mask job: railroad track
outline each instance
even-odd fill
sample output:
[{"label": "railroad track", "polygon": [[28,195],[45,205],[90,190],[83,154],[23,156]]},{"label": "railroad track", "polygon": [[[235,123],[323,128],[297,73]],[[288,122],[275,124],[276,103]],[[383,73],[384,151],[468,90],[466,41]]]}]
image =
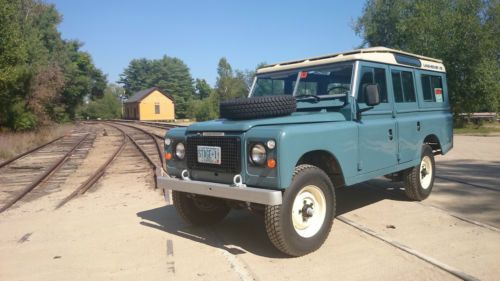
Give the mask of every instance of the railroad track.
[{"label": "railroad track", "polygon": [[467,218],[440,207],[426,203],[425,200],[420,202],[412,201],[408,201],[408,198],[400,191],[393,189],[389,190],[378,184],[373,184],[373,182],[362,183],[364,189],[365,188],[374,194],[377,193],[380,195],[380,192],[387,194],[390,198],[395,199],[401,201],[407,201],[410,203],[417,204],[429,208],[437,210],[450,216],[470,224],[484,228],[493,231],[500,232],[500,229],[494,226],[481,222]]},{"label": "railroad track", "polygon": [[45,185],[54,179],[59,184],[63,182],[63,175],[71,172],[75,167],[75,165],[66,165],[71,158],[84,158],[96,135],[90,132],[85,132],[62,137],[19,155],[1,164],[0,173],[0,184],[2,193],[0,195],[0,213],[10,208],[39,186]]},{"label": "railroad track", "polygon": [[[136,127],[131,125],[114,122],[106,122],[105,124],[114,128],[120,131],[130,140],[143,156],[150,165],[154,172],[155,190],[157,187],[156,177],[164,174],[165,170],[165,162],[163,156],[163,138],[153,134],[141,128]],[[158,142],[158,139],[161,140],[161,143]]]},{"label": "railroad track", "polygon": [[[52,181],[61,184],[74,171],[78,169],[78,163],[71,164],[67,161],[71,158],[78,158],[83,159],[91,148],[96,136],[96,132],[86,132],[86,133],[60,137],[6,161],[0,164],[0,184],[2,192],[0,196],[0,213],[8,209],[24,198],[35,189],[40,189]],[[57,204],[56,209],[61,207],[74,198],[85,193],[104,175],[106,170],[119,155],[129,141],[135,146],[152,168],[154,172],[155,187],[156,189],[156,177],[164,173],[165,162],[163,156],[163,136],[148,131],[142,128],[128,124],[109,122],[98,122],[96,123],[84,123],[88,125],[101,125],[109,126],[117,130],[122,135],[120,143],[111,155],[104,163],[70,194],[63,199]]]}]

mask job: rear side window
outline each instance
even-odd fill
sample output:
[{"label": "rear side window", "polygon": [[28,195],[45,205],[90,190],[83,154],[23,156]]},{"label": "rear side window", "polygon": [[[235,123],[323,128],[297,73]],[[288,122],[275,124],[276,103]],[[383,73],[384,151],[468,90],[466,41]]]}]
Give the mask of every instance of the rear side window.
[{"label": "rear side window", "polygon": [[385,69],[381,68],[363,66],[361,72],[361,79],[358,91],[358,103],[365,103],[364,89],[367,85],[372,84],[378,84],[380,92],[379,91],[380,99],[381,103],[388,103]]},{"label": "rear side window", "polygon": [[424,102],[443,102],[443,95],[442,78],[439,76],[422,74],[421,79],[423,95]]},{"label": "rear side window", "polygon": [[413,76],[412,72],[406,71],[393,70],[391,71],[394,94],[396,103],[405,103],[416,102],[415,91],[413,80]]}]

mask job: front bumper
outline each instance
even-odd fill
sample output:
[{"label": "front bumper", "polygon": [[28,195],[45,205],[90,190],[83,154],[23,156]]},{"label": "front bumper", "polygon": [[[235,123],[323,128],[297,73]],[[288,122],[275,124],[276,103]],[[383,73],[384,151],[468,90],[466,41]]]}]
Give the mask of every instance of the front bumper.
[{"label": "front bumper", "polygon": [[232,185],[215,183],[190,180],[186,180],[168,177],[169,176],[163,176],[161,177],[157,177],[157,183],[160,188],[164,189],[209,196],[213,197],[236,200],[267,205],[280,205],[282,202],[282,195],[281,191],[263,189],[255,187],[237,187]]}]

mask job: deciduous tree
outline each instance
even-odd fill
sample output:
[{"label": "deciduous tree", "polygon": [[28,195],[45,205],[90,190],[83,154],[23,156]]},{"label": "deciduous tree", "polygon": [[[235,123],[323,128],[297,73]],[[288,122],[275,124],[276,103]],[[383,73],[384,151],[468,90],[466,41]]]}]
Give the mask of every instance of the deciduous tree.
[{"label": "deciduous tree", "polygon": [[418,1],[404,0],[368,0],[365,5],[362,16],[356,21],[355,32],[363,38],[365,46],[384,46],[442,59],[447,70],[448,76],[448,84],[452,106],[456,113],[482,111],[498,111],[500,96],[500,49],[499,6],[500,1],[496,0],[487,1],[477,0],[422,0]]}]

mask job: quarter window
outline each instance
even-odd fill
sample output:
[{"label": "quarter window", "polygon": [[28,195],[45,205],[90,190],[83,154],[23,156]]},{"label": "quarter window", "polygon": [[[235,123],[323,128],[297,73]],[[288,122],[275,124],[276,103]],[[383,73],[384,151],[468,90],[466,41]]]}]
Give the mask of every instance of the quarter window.
[{"label": "quarter window", "polygon": [[422,88],[423,94],[424,102],[443,102],[443,94],[442,81],[441,77],[432,75],[428,75],[422,74],[421,77]]},{"label": "quarter window", "polygon": [[393,70],[391,71],[394,94],[396,103],[405,103],[416,102],[414,85],[413,80],[413,76],[412,72],[404,71]]},{"label": "quarter window", "polygon": [[368,84],[378,84],[380,92],[379,91],[380,99],[381,103],[388,103],[385,69],[372,67],[363,66],[361,70],[361,80],[359,85],[358,94],[358,103],[365,103],[365,99],[364,90]]},{"label": "quarter window", "polygon": [[160,105],[157,101],[155,104],[155,114],[160,114]]}]

